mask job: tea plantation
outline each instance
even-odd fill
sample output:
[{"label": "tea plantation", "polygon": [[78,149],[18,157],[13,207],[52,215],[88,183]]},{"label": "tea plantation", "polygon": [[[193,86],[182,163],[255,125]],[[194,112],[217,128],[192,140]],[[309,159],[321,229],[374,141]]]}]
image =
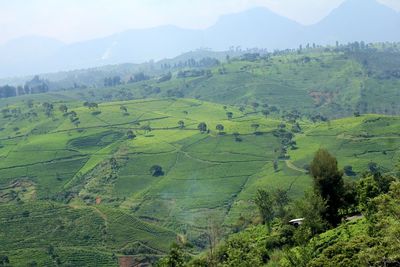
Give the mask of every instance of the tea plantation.
[{"label": "tea plantation", "polygon": [[[250,217],[257,213],[253,199],[258,188],[286,188],[292,198],[300,197],[311,182],[306,167],[318,147],[326,147],[337,156],[342,167],[348,165],[352,167],[354,178],[366,169],[371,162],[377,162],[381,168],[391,169],[398,161],[400,154],[400,118],[378,115],[369,115],[314,123],[304,117],[294,122],[278,114],[263,115],[260,108],[247,106],[243,108],[189,99],[154,99],[103,103],[91,108],[81,102],[60,100],[45,104],[35,99],[28,105],[27,100],[23,98],[3,108],[0,136],[0,255],[6,255],[15,266],[24,266],[28,264],[78,266],[117,266],[119,256],[130,255],[151,259],[165,254],[172,242],[179,236],[187,239],[200,249],[206,246],[202,236],[210,218],[223,224],[228,233],[241,217]],[[201,131],[198,127],[203,121],[207,127]],[[60,105],[67,105],[67,111],[60,109]]]}]

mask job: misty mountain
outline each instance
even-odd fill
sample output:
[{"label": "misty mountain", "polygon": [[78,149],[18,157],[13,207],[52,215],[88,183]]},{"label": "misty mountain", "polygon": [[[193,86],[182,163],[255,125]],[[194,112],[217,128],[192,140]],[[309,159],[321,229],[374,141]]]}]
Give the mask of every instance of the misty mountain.
[{"label": "misty mountain", "polygon": [[368,42],[395,41],[400,41],[400,14],[392,9],[379,3],[375,0],[348,0],[334,10],[325,18],[317,24],[313,25],[308,28],[308,36],[316,42],[320,44],[330,44],[336,41],[345,42],[358,41],[362,40]]},{"label": "misty mountain", "polygon": [[50,63],[54,58],[55,53],[62,50],[65,46],[63,43],[57,40],[50,38],[38,36],[27,36],[12,40],[0,46],[0,77],[37,73],[49,71],[52,66]]},{"label": "misty mountain", "polygon": [[287,18],[278,15],[264,8],[256,8],[240,13],[222,16],[215,25],[204,31],[204,41],[206,46],[218,50],[225,50],[232,46],[240,46],[243,48],[251,48],[255,47],[271,49],[297,47],[305,31],[305,27]]},{"label": "misty mountain", "polygon": [[67,45],[52,39],[40,37],[30,37],[17,39],[0,46],[0,77],[23,75],[54,71],[77,69],[128,62],[137,63],[174,57],[182,53],[204,47],[219,51],[226,50],[231,47],[276,49],[295,48],[302,44],[310,43],[325,44],[333,44],[337,41],[341,42],[360,41],[372,42],[383,41],[400,41],[400,14],[393,10],[373,0],[347,0],[317,24],[308,27],[276,14],[265,8],[256,8],[244,12],[222,16],[216,24],[205,30],[196,30],[184,29],[173,26],[165,26],[148,29],[126,31],[103,38]]}]

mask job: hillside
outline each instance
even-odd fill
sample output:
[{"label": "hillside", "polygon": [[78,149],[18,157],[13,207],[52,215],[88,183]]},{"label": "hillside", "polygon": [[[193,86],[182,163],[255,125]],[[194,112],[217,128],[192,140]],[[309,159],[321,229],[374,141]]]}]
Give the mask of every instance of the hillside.
[{"label": "hillside", "polygon": [[[76,71],[70,73],[48,74],[43,76],[48,82],[49,89],[56,98],[60,95],[82,101],[106,102],[150,98],[163,98],[167,97],[192,98],[224,104],[235,105],[239,107],[256,103],[273,113],[296,112],[310,117],[319,115],[329,118],[352,116],[354,112],[393,115],[400,114],[400,107],[396,104],[400,99],[399,91],[400,83],[399,69],[400,55],[398,44],[376,44],[353,43],[336,47],[306,47],[301,50],[291,51],[281,51],[274,53],[241,53],[229,52],[219,54],[205,51],[199,51],[183,55],[177,58],[152,64],[111,66],[107,68]],[[111,87],[105,81],[116,78],[118,82]],[[10,99],[3,101],[0,105],[14,101]],[[30,98],[37,98],[33,94]]]},{"label": "hillside", "polygon": [[[360,175],[373,160],[383,169],[391,169],[398,161],[400,154],[399,117],[371,115],[314,123],[304,116],[294,119],[274,112],[265,117],[262,107],[245,106],[244,110],[232,105],[223,105],[200,100],[167,98],[103,103],[96,105],[75,100],[69,91],[70,99],[59,93],[39,94],[1,100],[2,108],[0,139],[0,217],[6,226],[0,233],[5,243],[0,246],[0,254],[8,255],[12,262],[26,262],[26,254],[35,251],[35,260],[40,263],[58,259],[64,263],[80,257],[79,266],[93,266],[90,257],[98,256],[104,266],[117,261],[116,257],[126,254],[131,255],[149,254],[156,256],[165,253],[178,234],[191,242],[198,251],[206,246],[204,235],[209,219],[220,222],[228,232],[235,228],[241,217],[250,218],[256,214],[253,198],[258,188],[276,188],[289,189],[290,197],[299,198],[311,183],[305,166],[316,149],[323,145],[333,151],[343,165],[351,165],[354,175]],[[34,219],[37,229],[53,223],[46,234],[39,233],[31,227],[25,228]],[[57,257],[43,252],[47,245],[53,245]],[[197,126],[203,121],[208,129],[201,133]],[[240,62],[231,66],[241,68]],[[85,218],[90,218],[90,227]]]}]

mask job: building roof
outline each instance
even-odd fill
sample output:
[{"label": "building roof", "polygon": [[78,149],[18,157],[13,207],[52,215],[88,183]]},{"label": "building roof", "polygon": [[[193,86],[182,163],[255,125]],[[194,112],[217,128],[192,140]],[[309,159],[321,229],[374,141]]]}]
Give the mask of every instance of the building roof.
[{"label": "building roof", "polygon": [[289,221],[289,223],[296,223],[304,221],[304,218],[297,218],[299,219],[294,219]]}]

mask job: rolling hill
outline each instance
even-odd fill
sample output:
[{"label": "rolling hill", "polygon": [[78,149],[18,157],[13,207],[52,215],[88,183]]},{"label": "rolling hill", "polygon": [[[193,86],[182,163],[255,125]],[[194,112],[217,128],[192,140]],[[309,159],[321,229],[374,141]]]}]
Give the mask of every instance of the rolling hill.
[{"label": "rolling hill", "polygon": [[[40,264],[52,262],[84,266],[113,266],[122,255],[130,255],[150,261],[166,252],[169,244],[175,240],[177,235],[183,236],[198,249],[204,248],[207,221],[211,218],[221,223],[229,233],[241,217],[250,218],[256,214],[253,198],[257,188],[279,188],[288,189],[291,197],[298,198],[311,182],[305,167],[315,150],[322,146],[329,148],[339,158],[340,166],[350,165],[355,175],[362,173],[372,161],[378,163],[381,168],[390,169],[398,162],[400,155],[399,117],[371,115],[314,123],[304,117],[296,119],[297,123],[278,114],[263,115],[260,107],[246,106],[243,111],[232,105],[224,105],[190,99],[154,99],[105,103],[90,108],[83,106],[81,101],[67,100],[63,95],[43,94],[28,104],[29,95],[17,98],[2,111],[0,138],[0,216],[2,224],[0,254],[7,255],[13,264],[25,264],[33,260]],[[208,131],[200,132],[197,125],[202,122],[207,123]],[[53,111],[45,113],[49,106],[43,103],[53,103]],[[59,110],[60,105],[68,105],[68,111]],[[154,166],[161,166],[161,172],[154,173]],[[223,129],[216,130],[217,124],[223,124]],[[226,113],[233,112],[231,119]],[[135,136],[129,137],[130,130]]]}]

